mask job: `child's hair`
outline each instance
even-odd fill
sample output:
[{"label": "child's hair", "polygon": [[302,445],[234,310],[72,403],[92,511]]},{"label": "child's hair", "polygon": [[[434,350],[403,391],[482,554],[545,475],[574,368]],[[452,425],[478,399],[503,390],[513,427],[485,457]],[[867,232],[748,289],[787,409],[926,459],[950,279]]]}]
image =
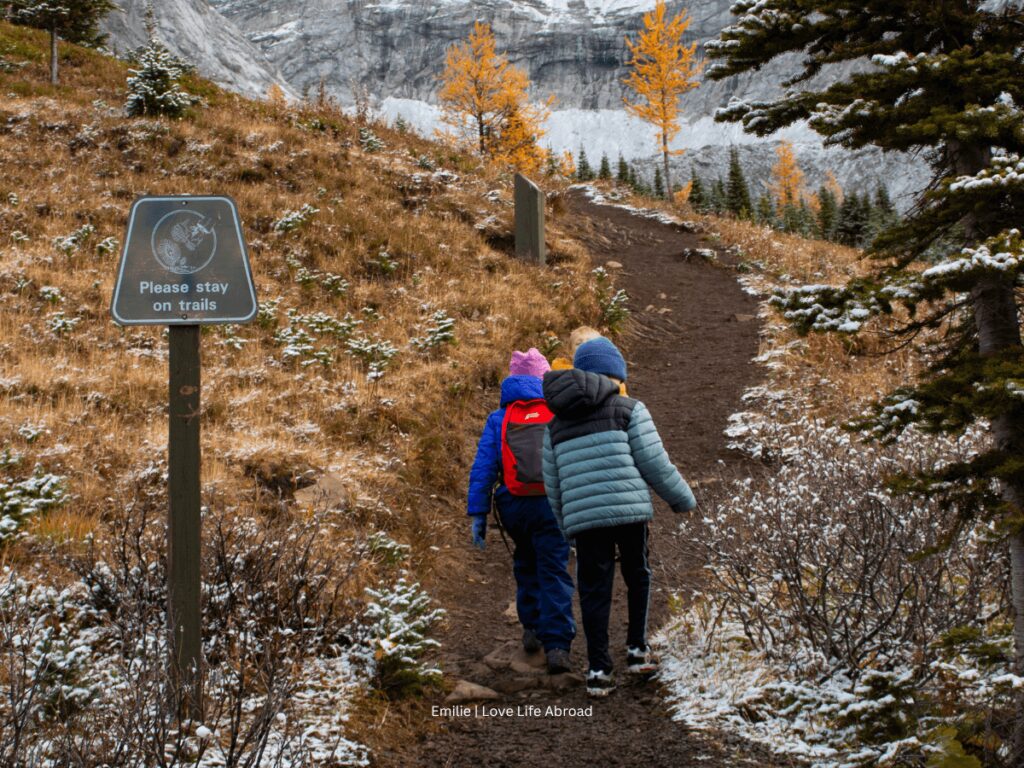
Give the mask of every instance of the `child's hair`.
[{"label": "child's hair", "polygon": [[574,355],[577,348],[584,343],[593,339],[601,337],[601,334],[595,329],[589,326],[581,326],[572,331],[570,338],[569,351],[570,357]]}]

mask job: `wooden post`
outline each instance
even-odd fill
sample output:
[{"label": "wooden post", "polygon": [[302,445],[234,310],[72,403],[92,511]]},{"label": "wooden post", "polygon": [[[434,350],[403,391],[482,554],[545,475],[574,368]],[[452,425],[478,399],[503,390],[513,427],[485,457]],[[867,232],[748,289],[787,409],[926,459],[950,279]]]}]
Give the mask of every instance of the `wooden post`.
[{"label": "wooden post", "polygon": [[521,174],[516,174],[514,185],[515,215],[515,251],[517,258],[526,259],[541,265],[546,264],[546,251],[544,235],[545,229],[545,196],[542,190],[534,183]]},{"label": "wooden post", "polygon": [[202,662],[201,631],[201,586],[200,563],[201,550],[200,487],[200,325],[184,325],[169,327],[169,444],[168,619],[171,638],[171,675],[175,685],[178,705],[193,718],[202,716],[201,666]]}]

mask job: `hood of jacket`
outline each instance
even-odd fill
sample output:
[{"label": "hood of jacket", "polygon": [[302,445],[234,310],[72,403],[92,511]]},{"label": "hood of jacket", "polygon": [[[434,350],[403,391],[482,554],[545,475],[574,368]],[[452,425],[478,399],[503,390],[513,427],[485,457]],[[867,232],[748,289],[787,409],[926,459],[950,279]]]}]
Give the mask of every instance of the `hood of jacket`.
[{"label": "hood of jacket", "polygon": [[605,376],[577,369],[552,371],[547,373],[543,380],[543,394],[551,411],[557,416],[568,418],[577,418],[595,409],[620,392],[620,386]]},{"label": "hood of jacket", "polygon": [[504,379],[501,384],[500,406],[504,407],[514,401],[540,399],[544,397],[543,391],[542,380],[535,376],[519,374],[521,375],[511,375]]}]

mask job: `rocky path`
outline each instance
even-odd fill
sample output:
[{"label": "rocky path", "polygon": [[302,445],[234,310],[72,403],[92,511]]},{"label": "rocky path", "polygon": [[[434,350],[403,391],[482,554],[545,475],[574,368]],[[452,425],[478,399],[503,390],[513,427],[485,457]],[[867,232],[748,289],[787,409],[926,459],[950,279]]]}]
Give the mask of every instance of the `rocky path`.
[{"label": "rocky path", "polygon": [[[515,592],[510,557],[496,532],[491,531],[486,552],[466,551],[473,560],[466,583],[446,586],[449,621],[445,632],[443,666],[449,676],[491,688],[498,697],[433,715],[421,739],[396,753],[377,753],[377,764],[462,767],[497,766],[638,766],[649,767],[775,765],[764,752],[721,735],[689,731],[672,721],[656,682],[631,683],[619,674],[620,689],[606,700],[588,700],[582,686],[582,674],[551,679],[518,649],[519,630],[511,600]],[[725,254],[718,265],[686,253],[708,245],[682,228],[594,202],[578,191],[571,194],[565,216],[594,255],[596,265],[618,262],[616,284],[630,294],[631,327],[622,343],[630,366],[629,393],[647,403],[669,451],[686,478],[697,484],[721,462],[736,461],[725,452],[723,433],[729,415],[740,408],[740,394],[756,380],[757,372],[751,361],[757,351],[756,302],[739,288]],[[676,519],[659,501],[651,537],[651,565],[655,577],[651,622],[652,631],[667,616],[669,594],[693,579],[700,563],[681,562],[670,544]],[[611,629],[614,650],[624,649],[625,621],[624,587],[618,576]],[[581,674],[586,666],[582,629],[573,648],[573,659]],[[437,706],[451,707],[438,695]],[[591,715],[578,712],[593,705]]]}]

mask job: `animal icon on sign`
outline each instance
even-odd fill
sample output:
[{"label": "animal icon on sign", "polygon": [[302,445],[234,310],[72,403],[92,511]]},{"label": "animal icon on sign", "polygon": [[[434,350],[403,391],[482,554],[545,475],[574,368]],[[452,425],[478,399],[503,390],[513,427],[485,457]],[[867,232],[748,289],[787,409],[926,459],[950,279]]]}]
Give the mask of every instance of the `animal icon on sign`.
[{"label": "animal icon on sign", "polygon": [[208,265],[216,251],[217,239],[216,228],[217,220],[210,216],[205,216],[194,210],[177,210],[167,214],[160,219],[153,231],[152,248],[155,259],[164,269],[179,275],[194,274]]}]

